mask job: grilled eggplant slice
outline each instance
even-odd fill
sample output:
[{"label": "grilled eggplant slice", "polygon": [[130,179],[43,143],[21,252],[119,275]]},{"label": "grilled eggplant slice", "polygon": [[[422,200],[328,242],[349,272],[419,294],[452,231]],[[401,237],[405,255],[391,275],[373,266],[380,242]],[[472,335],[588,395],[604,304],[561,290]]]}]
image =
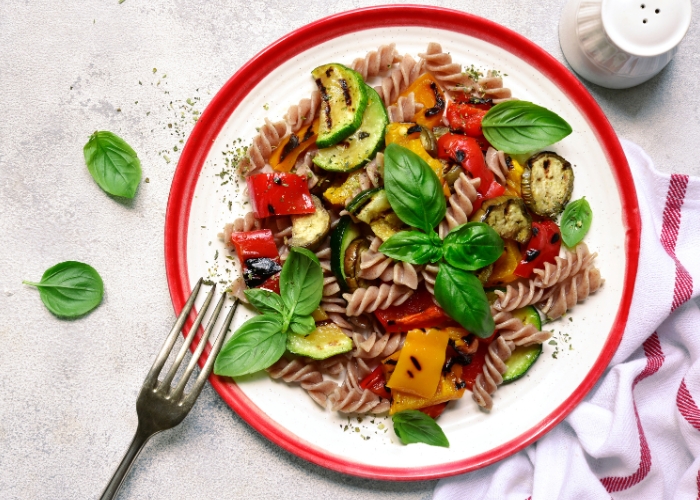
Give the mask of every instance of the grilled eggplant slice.
[{"label": "grilled eggplant slice", "polygon": [[292,237],[288,242],[289,246],[307,248],[311,250],[315,250],[327,235],[330,229],[330,213],[324,208],[320,199],[316,196],[312,195],[312,199],[315,207],[315,212],[311,214],[292,216]]},{"label": "grilled eggplant slice", "polygon": [[545,217],[554,218],[562,212],[569,201],[573,190],[574,174],[571,164],[562,157],[553,152],[541,152],[530,158],[522,175],[521,186],[523,199],[530,210],[534,213]]},{"label": "grilled eggplant slice", "polygon": [[474,215],[471,219],[487,223],[504,239],[511,239],[523,244],[528,242],[531,236],[532,230],[532,219],[523,200],[515,196],[501,196],[496,198],[490,199],[484,202],[481,207]]}]

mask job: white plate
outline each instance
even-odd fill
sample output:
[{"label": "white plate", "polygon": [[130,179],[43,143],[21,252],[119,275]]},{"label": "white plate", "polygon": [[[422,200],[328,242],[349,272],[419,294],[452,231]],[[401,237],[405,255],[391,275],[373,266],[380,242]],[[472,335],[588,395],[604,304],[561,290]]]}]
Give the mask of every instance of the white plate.
[{"label": "white plate", "polygon": [[[265,119],[280,120],[289,106],[312,93],[311,69],[326,62],[348,63],[385,43],[395,43],[400,52],[416,56],[435,40],[460,64],[501,71],[514,95],[555,111],[573,126],[573,134],[550,148],[574,164],[576,182],[572,200],[586,195],[594,213],[594,222],[585,242],[599,255],[596,261],[606,282],[603,288],[551,326],[558,345],[545,344],[543,355],[523,379],[498,389],[490,415],[479,410],[468,394],[442,415],[439,421],[451,444],[449,449],[421,445],[402,446],[394,434],[389,419],[379,417],[362,419],[322,410],[299,387],[272,381],[264,374],[240,379],[236,385],[229,379],[213,377],[212,384],[232,408],[261,433],[298,456],[339,471],[379,479],[405,480],[441,477],[478,468],[516,452],[552,428],[586,395],[610,360],[624,330],[636,272],[640,227],[637,204],[629,169],[617,139],[605,117],[581,84],[565,69],[541,49],[513,32],[483,19],[454,11],[418,6],[384,6],[345,13],[305,26],[267,48],[231,78],[204,112],[185,147],[173,181],[166,222],[166,264],[174,307],[179,311],[198,277],[220,276],[226,283],[235,277],[235,267],[226,257],[230,255],[216,235],[224,225],[247,211],[243,181],[224,183],[229,177],[220,175],[236,146],[247,145]],[[240,309],[232,331],[253,313]]]}]

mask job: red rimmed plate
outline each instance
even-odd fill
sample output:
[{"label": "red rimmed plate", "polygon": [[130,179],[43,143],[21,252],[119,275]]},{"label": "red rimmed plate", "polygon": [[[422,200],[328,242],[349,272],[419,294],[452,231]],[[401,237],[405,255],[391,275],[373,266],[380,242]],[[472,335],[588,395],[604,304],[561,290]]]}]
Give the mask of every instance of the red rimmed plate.
[{"label": "red rimmed plate", "polygon": [[[546,344],[543,355],[526,377],[497,391],[491,414],[481,413],[467,396],[439,418],[452,446],[448,449],[419,445],[401,446],[393,433],[390,420],[382,417],[357,419],[322,410],[298,387],[276,382],[261,374],[237,381],[212,376],[212,384],[229,406],[264,436],[298,456],[337,471],[375,479],[398,480],[433,479],[473,470],[500,460],[538,439],[566,416],[598,380],[619,344],[627,319],[639,256],[640,222],[632,178],[618,139],[599,107],[578,80],[547,53],[523,37],[495,23],[462,12],[430,7],[401,5],[361,9],[328,17],[299,29],[269,46],[239,70],[221,89],[201,116],[183,151],[173,181],[167,211],[165,231],[166,270],[174,308],[179,311],[199,275],[227,282],[236,277],[227,252],[217,236],[224,224],[246,211],[244,184],[227,175],[238,147],[248,144],[265,118],[280,120],[287,108],[312,92],[311,69],[326,62],[349,63],[384,43],[395,43],[399,51],[417,56],[432,41],[438,41],[461,65],[500,70],[515,96],[553,109],[573,126],[573,134],[551,148],[574,164],[576,183],[573,199],[586,196],[593,208],[594,224],[585,242],[598,253],[597,264],[606,280],[604,288],[574,308],[569,316],[550,325],[558,345]],[[234,327],[246,319],[251,311],[238,313]]]}]

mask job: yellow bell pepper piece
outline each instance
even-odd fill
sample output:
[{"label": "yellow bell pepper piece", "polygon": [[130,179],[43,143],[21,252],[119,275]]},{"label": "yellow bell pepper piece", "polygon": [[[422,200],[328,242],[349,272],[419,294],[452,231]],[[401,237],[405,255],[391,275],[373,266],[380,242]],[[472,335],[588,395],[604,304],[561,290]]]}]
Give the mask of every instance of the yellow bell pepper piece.
[{"label": "yellow bell pepper piece", "polygon": [[453,400],[459,399],[465,394],[465,385],[462,379],[462,366],[454,364],[449,373],[442,375],[436,393],[428,398],[424,398],[394,390],[392,390],[392,403],[389,411],[390,415],[409,409],[420,409]]},{"label": "yellow bell pepper piece", "polygon": [[504,239],[504,252],[494,264],[493,270],[485,287],[494,287],[512,282],[518,278],[514,273],[515,268],[522,259],[522,254],[516,241]]},{"label": "yellow bell pepper piece", "polygon": [[416,125],[413,123],[390,123],[386,128],[385,141],[387,145],[393,143],[405,147],[419,156],[428,164],[442,182],[443,170],[443,165],[441,161],[431,157],[423,147],[420,138],[420,132],[415,132],[408,135],[408,130]]},{"label": "yellow bell pepper piece", "polygon": [[285,172],[289,172],[294,166],[298,157],[316,142],[319,125],[319,119],[315,119],[312,123],[305,127],[303,127],[296,133],[291,134],[283,139],[273,152],[269,160],[269,164],[277,171]]},{"label": "yellow bell pepper piece", "polygon": [[384,216],[369,223],[373,232],[380,238],[385,241],[395,234],[406,228],[405,224],[392,212]]},{"label": "yellow bell pepper piece", "polygon": [[349,174],[349,175],[344,182],[332,186],[325,191],[324,190],[323,196],[331,205],[344,206],[347,199],[353,195],[357,190],[361,188],[360,181],[360,176],[365,170],[361,169]]},{"label": "yellow bell pepper piece", "polygon": [[521,197],[521,180],[524,169],[516,160],[510,158],[511,162],[513,168],[510,169],[506,178],[506,185],[504,195],[516,196]]},{"label": "yellow bell pepper piece", "polygon": [[[417,112],[414,117],[414,121],[418,124],[430,129],[441,124],[446,104],[444,93],[434,77],[430,73],[425,73],[411,84],[404,92],[400,94],[400,97],[406,97],[413,92],[415,101],[424,105],[423,109]],[[442,100],[442,109],[431,116],[425,116],[427,111],[435,107],[437,102],[437,96]]]},{"label": "yellow bell pepper piece", "polygon": [[391,389],[425,398],[429,398],[435,394],[439,384],[446,356],[446,352],[449,336],[445,330],[435,329],[424,330],[416,329],[408,332],[404,345],[401,351],[394,371],[386,385]]}]

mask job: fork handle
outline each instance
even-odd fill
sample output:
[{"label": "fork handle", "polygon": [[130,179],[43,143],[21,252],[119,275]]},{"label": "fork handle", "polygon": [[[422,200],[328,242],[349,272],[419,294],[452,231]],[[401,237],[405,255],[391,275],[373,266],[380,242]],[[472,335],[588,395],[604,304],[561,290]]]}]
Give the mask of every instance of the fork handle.
[{"label": "fork handle", "polygon": [[145,431],[141,425],[139,425],[129,448],[99,500],[111,500],[116,496],[125,478],[137,457],[146,443],[155,433]]}]

